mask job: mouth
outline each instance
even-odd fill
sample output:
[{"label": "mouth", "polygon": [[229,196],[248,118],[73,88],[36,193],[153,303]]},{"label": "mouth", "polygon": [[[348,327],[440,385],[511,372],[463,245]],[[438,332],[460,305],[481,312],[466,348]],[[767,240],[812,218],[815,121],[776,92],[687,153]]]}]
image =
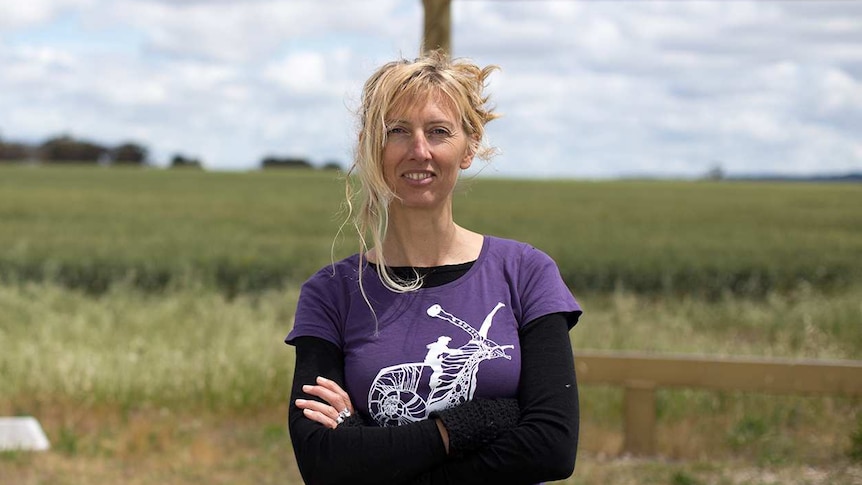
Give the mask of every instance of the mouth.
[{"label": "mouth", "polygon": [[402,175],[402,177],[412,181],[418,182],[433,178],[434,174],[430,172],[407,172]]}]

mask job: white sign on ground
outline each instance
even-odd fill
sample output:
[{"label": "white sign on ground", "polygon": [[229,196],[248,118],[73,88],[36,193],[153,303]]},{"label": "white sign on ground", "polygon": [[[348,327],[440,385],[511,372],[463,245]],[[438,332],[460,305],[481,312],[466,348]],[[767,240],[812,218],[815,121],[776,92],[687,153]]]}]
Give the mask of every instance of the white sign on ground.
[{"label": "white sign on ground", "polygon": [[50,449],[50,444],[38,421],[32,417],[0,417],[0,451],[25,450],[42,451]]}]

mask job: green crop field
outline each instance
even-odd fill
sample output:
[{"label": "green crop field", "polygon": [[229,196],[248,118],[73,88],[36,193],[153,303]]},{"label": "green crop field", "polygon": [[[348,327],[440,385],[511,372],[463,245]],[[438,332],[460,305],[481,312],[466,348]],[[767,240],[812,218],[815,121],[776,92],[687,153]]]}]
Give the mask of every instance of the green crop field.
[{"label": "green crop field", "polygon": [[[620,287],[642,293],[651,292],[758,295],[808,284],[824,289],[845,287],[862,281],[862,186],[849,184],[670,182],[626,182],[522,181],[473,179],[465,183],[456,200],[456,220],[477,231],[527,241],[555,257],[568,284],[580,291],[606,291]],[[128,169],[0,167],[0,273],[6,281],[50,281],[99,293],[116,280],[131,279],[139,288],[158,289],[192,279],[232,293],[297,283],[331,260],[332,244],[339,225],[343,183],[333,172],[300,171],[228,173]],[[345,239],[334,249],[337,258],[355,250],[348,227]]]},{"label": "green crop field", "polygon": [[[344,185],[334,172],[284,171],[246,173],[13,166],[0,169],[0,415],[36,415],[54,445],[49,453],[0,452],[0,483],[179,483],[300,483],[284,428],[293,354],[281,341],[290,328],[300,283],[316,269],[355,250],[349,228],[334,246]],[[587,312],[570,336],[576,349],[635,350],[672,353],[769,356],[862,360],[862,185],[841,184],[631,181],[528,181],[477,179],[466,181],[456,199],[456,221],[477,231],[528,241],[552,255]],[[661,390],[658,394],[659,459],[621,459],[621,389],[586,385],[582,390],[582,435],[578,470],[566,484],[862,484],[862,401],[844,396],[785,396],[691,390]]]}]

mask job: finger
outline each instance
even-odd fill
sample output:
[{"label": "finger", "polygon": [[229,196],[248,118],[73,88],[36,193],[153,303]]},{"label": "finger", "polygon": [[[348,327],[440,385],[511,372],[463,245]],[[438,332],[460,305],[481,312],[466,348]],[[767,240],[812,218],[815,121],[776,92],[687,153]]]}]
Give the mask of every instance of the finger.
[{"label": "finger", "polygon": [[345,400],[343,396],[323,386],[317,385],[316,386],[310,385],[304,385],[302,391],[308,394],[320,398],[337,410],[336,412],[343,410],[349,402]]},{"label": "finger", "polygon": [[347,392],[340,386],[335,382],[322,376],[318,376],[317,381],[318,385],[330,390],[340,396],[347,409],[352,413],[353,409],[350,398]]},{"label": "finger", "polygon": [[325,403],[313,400],[297,399],[295,402],[297,407],[304,411],[307,410],[313,411],[328,418],[334,422],[338,416],[338,411],[333,407]]},{"label": "finger", "polygon": [[319,398],[334,407],[341,409],[344,403],[342,396],[331,390],[325,387],[317,385],[304,385],[302,389],[305,393]]},{"label": "finger", "polygon": [[329,428],[335,429],[337,425],[336,421],[330,418],[326,415],[317,411],[310,409],[303,409],[303,413],[305,416],[313,421],[320,423],[320,424]]}]

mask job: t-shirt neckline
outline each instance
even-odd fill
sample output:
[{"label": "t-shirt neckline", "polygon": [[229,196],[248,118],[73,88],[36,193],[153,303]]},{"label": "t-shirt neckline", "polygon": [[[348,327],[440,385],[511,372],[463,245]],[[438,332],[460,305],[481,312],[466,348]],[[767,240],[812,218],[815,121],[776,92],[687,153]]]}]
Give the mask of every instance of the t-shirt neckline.
[{"label": "t-shirt neckline", "polygon": [[[475,261],[455,264],[456,265],[445,265],[437,267],[431,267],[431,269],[443,268],[444,271],[448,270],[457,271],[457,266],[471,264],[470,268],[460,277],[448,283],[428,288],[420,288],[409,293],[424,294],[445,290],[459,286],[473,277],[486,258],[490,243],[490,236],[484,235],[480,253]],[[381,282],[375,268],[371,266],[375,264],[366,260],[366,268],[371,272],[378,289],[386,291],[391,291]]]}]

